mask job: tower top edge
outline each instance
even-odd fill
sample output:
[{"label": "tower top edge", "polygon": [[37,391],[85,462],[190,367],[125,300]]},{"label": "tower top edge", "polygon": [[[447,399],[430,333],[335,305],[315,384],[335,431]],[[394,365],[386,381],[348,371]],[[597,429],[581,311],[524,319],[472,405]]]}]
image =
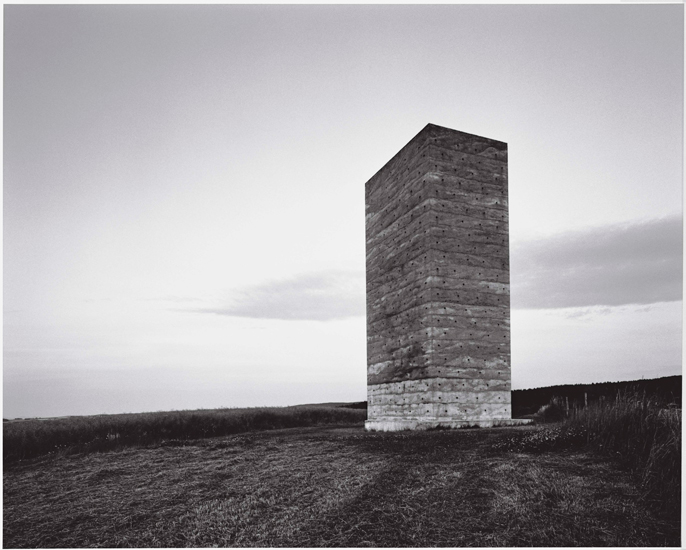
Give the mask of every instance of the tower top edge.
[{"label": "tower top edge", "polygon": [[507,143],[498,140],[464,132],[431,123],[429,123],[413,137],[366,182],[369,183],[404,154],[410,148],[416,146],[422,147],[433,143],[440,147],[449,147],[456,144],[461,143],[478,141],[501,150],[507,150]]},{"label": "tower top edge", "polygon": [[452,134],[474,139],[482,140],[497,145],[506,147],[508,143],[499,140],[462,131],[431,123],[429,123],[414,137],[417,137],[425,133],[435,133]]}]

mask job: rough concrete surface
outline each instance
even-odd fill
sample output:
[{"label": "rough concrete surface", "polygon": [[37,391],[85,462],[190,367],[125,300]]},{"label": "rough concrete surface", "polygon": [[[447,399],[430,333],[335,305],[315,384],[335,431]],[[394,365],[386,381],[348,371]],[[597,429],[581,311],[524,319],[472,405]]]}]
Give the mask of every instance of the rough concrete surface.
[{"label": "rough concrete surface", "polygon": [[510,321],[507,147],[505,143],[429,124],[366,183],[367,326],[368,356],[368,429],[418,429],[437,426],[494,425],[511,423]]}]

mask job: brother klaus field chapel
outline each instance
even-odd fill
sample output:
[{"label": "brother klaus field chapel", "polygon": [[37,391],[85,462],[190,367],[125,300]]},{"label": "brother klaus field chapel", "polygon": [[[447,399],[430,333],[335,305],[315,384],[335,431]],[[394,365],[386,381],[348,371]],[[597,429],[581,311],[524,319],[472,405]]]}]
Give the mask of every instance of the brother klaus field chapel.
[{"label": "brother klaus field chapel", "polygon": [[429,124],[366,183],[366,258],[368,411],[367,430],[421,429],[439,426],[454,427],[469,425],[492,426],[512,423],[511,401],[508,200],[507,147],[505,143]]}]

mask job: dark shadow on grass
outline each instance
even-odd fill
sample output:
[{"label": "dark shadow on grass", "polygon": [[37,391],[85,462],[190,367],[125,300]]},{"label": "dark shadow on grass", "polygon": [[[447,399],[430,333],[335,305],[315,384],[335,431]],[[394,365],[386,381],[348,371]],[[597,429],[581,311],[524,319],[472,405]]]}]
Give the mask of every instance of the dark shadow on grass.
[{"label": "dark shadow on grass", "polygon": [[[285,545],[324,547],[374,547],[479,546],[488,545],[484,536],[490,529],[480,521],[489,507],[489,492],[484,488],[481,473],[482,465],[475,452],[476,439],[465,433],[439,431],[439,433],[421,432],[386,434],[371,434],[368,438],[356,439],[355,443],[367,452],[383,453],[395,457],[392,465],[380,474],[373,483],[367,485],[354,500],[329,513],[311,520]],[[446,469],[447,462],[453,466]]]}]

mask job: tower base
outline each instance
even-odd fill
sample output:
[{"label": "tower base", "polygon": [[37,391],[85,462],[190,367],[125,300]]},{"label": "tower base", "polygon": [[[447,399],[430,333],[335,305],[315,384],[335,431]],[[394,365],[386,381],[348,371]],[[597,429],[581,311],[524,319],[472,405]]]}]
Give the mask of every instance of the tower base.
[{"label": "tower base", "polygon": [[424,419],[387,419],[367,420],[365,423],[365,430],[370,431],[385,431],[419,430],[460,428],[483,427],[500,427],[524,425],[532,423],[532,419],[500,419],[478,420],[463,420],[433,419],[428,418]]}]

